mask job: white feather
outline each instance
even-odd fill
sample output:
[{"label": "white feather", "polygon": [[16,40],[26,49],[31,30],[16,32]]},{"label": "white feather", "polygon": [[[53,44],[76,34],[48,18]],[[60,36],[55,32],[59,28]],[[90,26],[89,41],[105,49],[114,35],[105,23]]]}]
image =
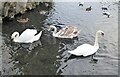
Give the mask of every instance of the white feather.
[{"label": "white feather", "polygon": [[75,50],[71,51],[67,51],[70,53],[78,56],[84,55],[82,56],[87,56],[93,54],[97,51],[99,47],[95,47],[91,45],[87,44],[82,44],[84,45],[78,46]]},{"label": "white feather", "polygon": [[98,38],[101,34],[103,37],[104,33],[104,32],[100,30],[96,32],[95,42],[94,45],[84,44],[79,46],[75,49],[71,51],[67,51],[70,53],[77,56],[83,56],[81,55],[85,56],[88,56],[94,54],[96,51],[97,53],[97,51],[99,48],[98,42]]},{"label": "white feather", "polygon": [[[35,35],[37,32],[37,30],[33,29],[26,29],[19,37],[19,33],[17,32],[15,32],[13,33],[11,38],[13,38],[13,41],[16,42],[27,43],[31,43],[35,41],[39,40],[40,36],[41,38],[42,30],[39,34]],[[15,37],[16,34],[17,37]]]}]

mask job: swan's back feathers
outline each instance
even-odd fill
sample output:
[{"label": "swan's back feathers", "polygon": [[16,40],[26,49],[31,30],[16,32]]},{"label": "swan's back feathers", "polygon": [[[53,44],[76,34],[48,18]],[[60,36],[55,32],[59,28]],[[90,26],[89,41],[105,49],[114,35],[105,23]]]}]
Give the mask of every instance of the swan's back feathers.
[{"label": "swan's back feathers", "polygon": [[18,40],[23,41],[27,41],[34,37],[34,36],[37,32],[37,30],[33,29],[27,29],[20,35]]},{"label": "swan's back feathers", "polygon": [[86,56],[94,54],[98,49],[99,48],[88,44],[84,44],[80,46],[79,46],[75,49],[71,51],[67,51],[70,53],[74,55],[81,56],[81,55]]},{"label": "swan's back feathers", "polygon": [[59,31],[55,34],[60,36],[63,35],[66,29],[66,27],[63,27],[63,28],[59,30]]},{"label": "swan's back feathers", "polygon": [[66,36],[72,34],[77,31],[77,28],[73,26],[66,26],[65,28],[61,29],[61,33],[62,32],[64,33],[60,36]]},{"label": "swan's back feathers", "polygon": [[99,36],[104,36],[104,32],[100,30],[99,29],[96,33],[95,40],[95,42],[93,46],[88,44],[84,44],[80,46],[79,46],[75,49],[72,51],[68,51],[69,53],[79,56],[83,55],[84,56],[88,56],[94,54],[96,51],[97,53],[98,48],[99,50],[98,39]]},{"label": "swan's back feathers", "polygon": [[40,36],[41,38],[42,32],[41,30],[40,33],[34,36],[34,37],[27,41],[25,42],[30,42],[31,44],[34,40],[35,41],[39,40]]},{"label": "swan's back feathers", "polygon": [[63,28],[58,31],[58,32],[53,34],[54,37],[63,38],[70,38],[77,37],[79,32],[77,28],[78,27],[71,26],[67,26]]}]

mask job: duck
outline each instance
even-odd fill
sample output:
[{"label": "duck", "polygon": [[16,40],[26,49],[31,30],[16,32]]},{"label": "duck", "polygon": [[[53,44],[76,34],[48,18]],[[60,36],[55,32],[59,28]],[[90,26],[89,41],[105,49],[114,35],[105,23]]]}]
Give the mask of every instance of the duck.
[{"label": "duck", "polygon": [[106,6],[102,6],[102,10],[108,10],[108,7]]},{"label": "duck", "polygon": [[92,10],[91,6],[87,8],[86,7],[86,11],[91,11]]},{"label": "duck", "polygon": [[67,52],[69,52],[69,53],[74,55],[77,56],[84,56],[84,57],[92,55],[96,53],[99,48],[98,39],[100,36],[104,36],[104,32],[101,30],[99,30],[96,32],[95,41],[94,45],[87,44],[83,44],[79,46],[75,49]]},{"label": "duck", "polygon": [[26,23],[30,20],[27,18],[23,18],[16,20],[20,23]]},{"label": "duck", "polygon": [[19,32],[14,32],[11,37],[11,38],[14,42],[25,43],[31,43],[35,41],[39,40],[40,36],[41,38],[42,32],[41,30],[38,34],[37,31],[38,30],[32,29],[26,29],[26,30],[22,32],[20,36],[19,37]]},{"label": "duck", "polygon": [[49,12],[45,11],[40,11],[39,13],[42,15],[45,15]]},{"label": "duck", "polygon": [[79,6],[83,6],[84,2],[79,2]]},{"label": "duck", "polygon": [[79,31],[78,31],[77,27],[73,26],[66,26],[61,29],[57,32],[57,28],[53,25],[50,25],[48,31],[51,31],[49,30],[54,29],[53,34],[51,34],[55,37],[62,38],[69,38],[73,39],[73,38],[78,36]]},{"label": "duck", "polygon": [[104,10],[103,15],[109,16],[107,17],[109,18],[111,14],[109,13],[111,12],[105,11]]}]

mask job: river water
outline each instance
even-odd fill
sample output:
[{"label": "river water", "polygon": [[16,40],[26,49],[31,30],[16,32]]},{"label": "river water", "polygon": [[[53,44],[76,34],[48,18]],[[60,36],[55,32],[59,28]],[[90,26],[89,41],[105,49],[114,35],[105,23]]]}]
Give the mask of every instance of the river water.
[{"label": "river water", "polygon": [[[30,19],[28,23],[24,24],[19,23],[16,21],[17,17],[12,21],[8,21],[3,23],[2,26],[2,47],[1,45],[2,51],[2,73],[5,75],[118,75],[118,22],[118,4],[113,2],[101,3],[103,2],[85,2],[83,6],[78,6],[80,2],[53,2],[49,8],[47,7],[43,4],[39,6],[34,10],[26,12],[23,16],[28,18]],[[98,59],[97,63],[90,63],[91,59],[91,57],[76,57],[72,55],[70,57],[70,55],[67,51],[75,49],[77,47],[82,44],[86,43],[94,45],[95,33],[98,30],[102,30],[105,32],[105,36],[99,40],[99,43],[100,47],[96,54],[95,53],[95,58]],[[11,34],[15,31],[21,32],[28,28],[34,28],[38,30],[38,31],[43,30],[45,30],[44,31],[39,41],[37,41],[31,44],[25,44],[15,43],[10,40],[11,36]],[[52,37],[51,32],[47,32],[47,27],[52,24],[58,27],[56,28],[62,27],[66,25],[72,25],[77,27],[80,31],[78,38],[70,39],[60,39]],[[103,15],[103,10],[101,9],[102,5],[104,5],[108,6],[109,10],[108,10],[111,14],[110,18],[106,17],[108,16]],[[91,5],[92,9],[93,10],[89,11],[84,10]],[[41,14],[43,10],[45,14]]]}]

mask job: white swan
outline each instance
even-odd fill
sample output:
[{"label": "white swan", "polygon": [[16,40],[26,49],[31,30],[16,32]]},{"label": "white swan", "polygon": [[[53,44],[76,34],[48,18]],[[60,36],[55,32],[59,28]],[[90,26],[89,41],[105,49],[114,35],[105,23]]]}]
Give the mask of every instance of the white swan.
[{"label": "white swan", "polygon": [[11,37],[11,40],[12,38],[14,42],[27,43],[31,43],[35,41],[39,40],[40,36],[41,38],[42,31],[40,31],[37,35],[37,30],[33,29],[26,29],[19,37],[19,33],[18,32],[14,32]]},{"label": "white swan", "polygon": [[103,36],[104,34],[104,32],[100,30],[96,32],[95,42],[94,45],[84,44],[80,46],[79,46],[75,49],[71,51],[67,51],[70,53],[77,56],[88,56],[94,54],[99,48],[98,39],[100,35]]},{"label": "white swan", "polygon": [[71,39],[75,37],[77,37],[79,32],[77,28],[73,26],[66,26],[61,29],[57,32],[57,28],[55,26],[51,25],[49,27],[49,31],[53,28],[54,29],[53,34],[54,37],[63,38],[71,38]]}]

